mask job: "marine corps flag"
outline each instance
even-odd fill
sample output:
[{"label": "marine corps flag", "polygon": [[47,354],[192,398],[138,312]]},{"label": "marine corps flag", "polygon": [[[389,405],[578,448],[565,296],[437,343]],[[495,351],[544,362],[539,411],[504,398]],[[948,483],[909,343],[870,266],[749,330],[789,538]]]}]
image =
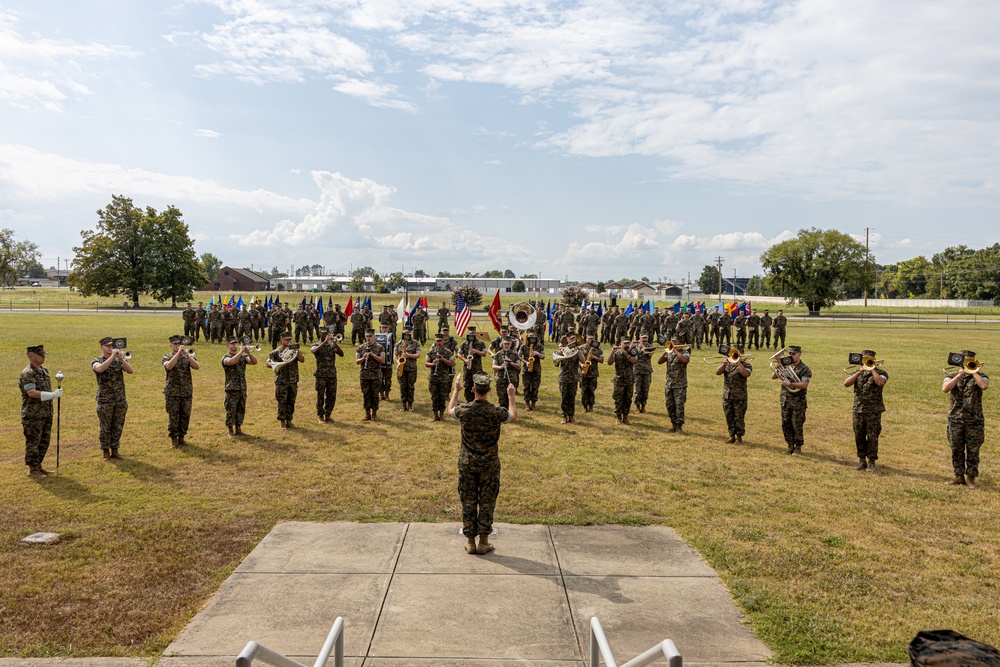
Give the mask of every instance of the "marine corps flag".
[{"label": "marine corps flag", "polygon": [[500,316],[500,301],[499,290],[497,290],[493,301],[488,311],[488,317],[499,335],[502,324]]}]

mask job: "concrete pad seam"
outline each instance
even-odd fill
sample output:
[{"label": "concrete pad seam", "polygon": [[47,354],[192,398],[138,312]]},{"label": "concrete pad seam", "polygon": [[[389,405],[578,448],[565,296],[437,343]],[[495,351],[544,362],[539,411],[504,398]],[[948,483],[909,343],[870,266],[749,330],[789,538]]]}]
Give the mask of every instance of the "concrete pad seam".
[{"label": "concrete pad seam", "polygon": [[[568,612],[578,649],[580,655],[589,657],[588,653],[584,651],[576,623],[571,622],[574,617],[573,607],[569,596],[564,573],[561,563],[558,550],[552,533],[551,526],[546,526],[546,530],[552,547],[557,568],[559,573],[559,577],[567,607]],[[588,642],[588,651],[589,649],[589,640]]]},{"label": "concrete pad seam", "polygon": [[365,654],[361,658],[364,663],[370,654],[375,635],[376,635],[393,582],[396,575],[397,568],[410,526],[410,522],[407,522],[404,527],[402,539],[401,539],[392,563],[392,567],[382,600],[379,606],[379,610],[372,627],[371,634],[365,650]]}]

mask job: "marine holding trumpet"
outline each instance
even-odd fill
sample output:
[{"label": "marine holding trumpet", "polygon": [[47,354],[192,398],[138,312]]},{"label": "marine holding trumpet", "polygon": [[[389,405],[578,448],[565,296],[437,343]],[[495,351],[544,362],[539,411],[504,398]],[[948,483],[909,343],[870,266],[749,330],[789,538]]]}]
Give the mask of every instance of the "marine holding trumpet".
[{"label": "marine holding trumpet", "polygon": [[327,423],[330,419],[337,399],[337,380],[336,357],[344,357],[344,352],[340,345],[343,335],[338,333],[338,326],[334,324],[326,327],[321,339],[310,348],[315,358],[316,368],[314,372],[315,386],[317,394],[316,403],[317,416],[319,423]]},{"label": "marine holding trumpet", "polygon": [[382,374],[381,365],[385,362],[386,351],[376,342],[374,329],[368,327],[365,331],[365,341],[356,348],[356,357],[355,362],[359,369],[359,376],[365,412],[364,421],[376,421],[382,386]]},{"label": "marine holding trumpet", "polygon": [[253,339],[251,334],[247,333],[240,339],[236,337],[227,338],[227,353],[223,356],[221,361],[225,377],[224,391],[225,395],[224,405],[226,416],[226,421],[229,437],[244,436],[241,427],[245,417],[247,394],[246,365],[257,365],[257,360],[250,345]]},{"label": "marine holding trumpet", "polygon": [[751,376],[753,369],[749,362],[753,355],[744,355],[744,346],[737,345],[733,347],[720,346],[719,353],[724,357],[716,370],[716,375],[724,375],[724,382],[722,399],[724,415],[726,420],[729,437],[726,442],[732,444],[742,444],[742,439],[746,432],[745,425],[745,416],[748,404],[747,379]]},{"label": "marine holding trumpet", "polygon": [[771,379],[779,379],[782,385],[780,403],[783,434],[787,447],[786,455],[801,455],[801,450],[804,443],[804,424],[806,419],[807,403],[806,394],[812,374],[808,366],[801,362],[802,347],[793,345],[787,347],[787,354],[783,348],[771,358],[779,360],[771,366],[772,372]]},{"label": "marine holding trumpet", "polygon": [[412,411],[418,369],[416,360],[420,357],[421,349],[420,343],[415,339],[411,327],[404,327],[401,340],[396,343],[394,353],[397,364],[397,375],[400,387],[401,411]]},{"label": "marine holding trumpet", "polygon": [[989,377],[981,371],[982,365],[972,350],[964,350],[957,354],[949,354],[948,365],[957,366],[958,370],[947,373],[942,386],[942,391],[950,394],[950,406],[947,432],[952,454],[954,477],[948,484],[975,487],[980,457],[980,448],[984,441],[985,425],[982,403],[982,392],[989,388]]},{"label": "marine holding trumpet", "polygon": [[279,347],[270,353],[266,365],[274,371],[275,397],[277,404],[277,418],[282,429],[292,429],[299,378],[298,364],[304,362],[305,358],[300,349],[298,343],[292,346],[292,332],[285,331],[280,334]]},{"label": "marine holding trumpet", "polygon": [[133,369],[130,363],[131,354],[126,351],[126,339],[106,337],[99,341],[102,356],[92,360],[92,369],[95,373],[98,389],[96,396],[97,410],[100,425],[99,440],[104,460],[123,458],[119,453],[120,442],[128,409],[123,373],[133,374]]},{"label": "marine holding trumpet", "polygon": [[162,356],[162,364],[166,372],[164,391],[166,411],[168,415],[168,432],[173,448],[187,446],[185,438],[189,425],[193,396],[192,370],[199,370],[200,366],[195,357],[195,350],[187,348],[192,342],[189,337],[174,335],[169,338],[171,353]]},{"label": "marine holding trumpet", "polygon": [[685,421],[685,408],[688,384],[687,373],[687,368],[690,361],[690,345],[685,344],[681,338],[675,334],[674,338],[666,344],[664,351],[658,359],[657,364],[667,364],[667,371],[665,380],[664,393],[667,412],[672,424],[671,432],[682,432],[682,427]]},{"label": "marine holding trumpet", "polygon": [[845,379],[844,387],[854,387],[854,398],[852,408],[852,421],[859,464],[855,465],[855,470],[875,472],[878,455],[878,444],[881,431],[881,416],[885,410],[883,398],[883,388],[888,379],[888,373],[881,368],[882,360],[876,360],[876,353],[872,350],[865,350],[858,354],[850,354],[849,362],[858,366],[857,370],[849,369],[850,375]]}]

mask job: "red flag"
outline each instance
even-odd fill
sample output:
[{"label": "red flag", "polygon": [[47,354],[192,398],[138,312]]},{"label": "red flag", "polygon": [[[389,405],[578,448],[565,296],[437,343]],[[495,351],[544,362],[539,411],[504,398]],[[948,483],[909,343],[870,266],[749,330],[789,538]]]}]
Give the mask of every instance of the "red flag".
[{"label": "red flag", "polygon": [[498,334],[500,333],[500,329],[502,325],[502,322],[500,318],[500,301],[499,290],[497,290],[493,301],[488,311],[488,316]]},{"label": "red flag", "polygon": [[354,301],[352,295],[349,299],[346,307],[344,313],[345,318],[349,318],[353,313],[354,309],[353,305]]}]

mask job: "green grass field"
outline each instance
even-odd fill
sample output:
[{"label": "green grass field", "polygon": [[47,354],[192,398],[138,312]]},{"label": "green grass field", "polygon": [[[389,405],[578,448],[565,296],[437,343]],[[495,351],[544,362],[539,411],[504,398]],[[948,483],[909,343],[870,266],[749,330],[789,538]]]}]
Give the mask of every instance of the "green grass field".
[{"label": "green grass field", "polygon": [[[801,345],[813,373],[804,457],[783,456],[777,382],[770,381],[764,352],[754,363],[745,446],[726,445],[720,381],[698,351],[692,364],[685,434],[669,434],[662,396],[663,367],[655,367],[649,414],[632,416],[632,427],[616,425],[611,402],[611,368],[603,365],[596,412],[577,414],[577,424],[560,425],[555,369],[546,361],[539,409],[504,429],[501,441],[503,476],[496,518],[500,522],[671,525],[717,570],[756,633],[772,648],[777,663],[906,662],[905,646],[918,630],[947,627],[995,645],[1000,643],[996,609],[1000,548],[1000,499],[996,483],[1000,454],[992,445],[999,410],[992,391],[985,395],[988,428],[978,489],[948,487],[950,455],[945,436],[947,396],[940,392],[946,352],[972,347],[991,370],[996,334],[989,326],[883,325],[821,321],[792,325],[788,342]],[[224,426],[221,347],[199,343],[190,447],[172,450],[166,432],[160,359],[181,319],[112,314],[71,316],[7,314],[13,340],[0,351],[0,374],[7,379],[0,425],[0,656],[158,655],[264,535],[279,521],[460,521],[455,468],[459,437],[454,421],[432,422],[424,370],[419,374],[415,413],[397,412],[398,399],[383,406],[378,424],[363,423],[356,369],[342,360],[335,423],[320,425],[315,420],[311,359],[302,368],[295,431],[278,431],[270,370],[251,366],[246,439],[230,440]],[[64,371],[60,476],[37,482],[25,474],[16,377],[26,363],[24,345],[44,342],[50,371]],[[889,373],[879,473],[856,473],[850,414],[852,391],[843,387],[847,352],[874,346]],[[130,409],[122,446],[124,462],[104,463],[98,445],[91,360],[103,335],[128,336],[136,374],[127,378]],[[62,532],[63,542],[51,547],[21,547],[20,537],[41,530]],[[55,466],[54,442],[45,466]]]}]

